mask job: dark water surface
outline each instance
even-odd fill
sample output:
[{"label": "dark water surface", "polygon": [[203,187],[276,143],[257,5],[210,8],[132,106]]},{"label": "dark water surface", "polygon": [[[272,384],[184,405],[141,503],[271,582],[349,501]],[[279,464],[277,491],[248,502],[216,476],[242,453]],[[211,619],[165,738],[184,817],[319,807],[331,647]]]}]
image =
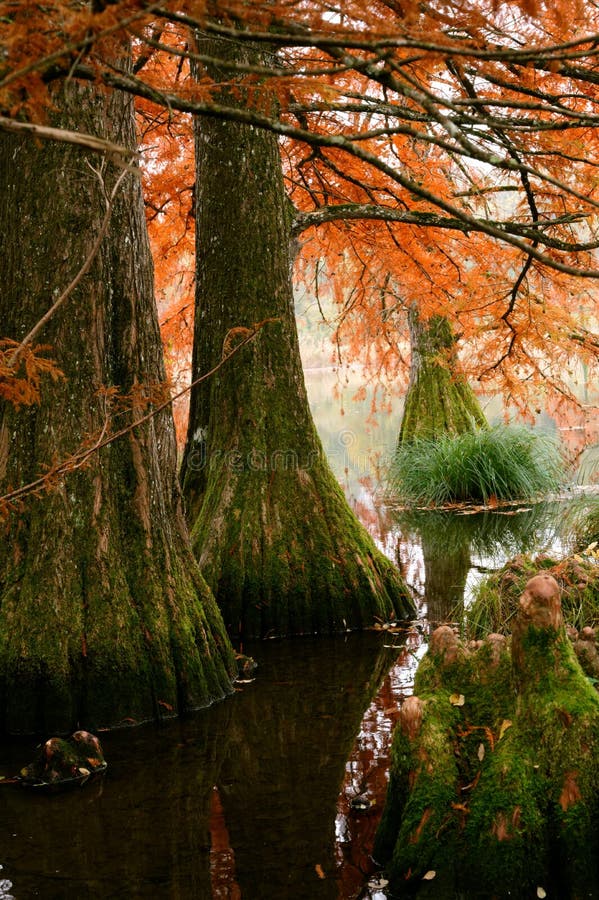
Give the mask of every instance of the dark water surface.
[{"label": "dark water surface", "polygon": [[[234,695],[185,719],[100,734],[109,769],[103,780],[66,793],[47,795],[0,782],[0,900],[96,900],[100,898],[148,898],[182,900],[384,900],[384,891],[366,887],[375,869],[369,856],[386,791],[391,735],[402,699],[412,692],[416,664],[427,648],[423,640],[434,622],[460,618],[468,601],[470,579],[496,568],[519,549],[536,550],[560,547],[561,505],[549,504],[544,508],[522,508],[501,513],[398,515],[388,522],[378,518],[371,530],[385,551],[401,566],[429,618],[401,632],[379,631],[328,638],[304,638],[262,642],[243,647],[259,664],[252,682],[237,684]],[[5,741],[0,748],[0,775],[12,776],[34,757],[35,739]],[[367,809],[354,808],[358,797]]]},{"label": "dark water surface", "polygon": [[[175,898],[179,900],[277,898],[357,898],[372,869],[369,853],[385,793],[391,732],[400,699],[410,692],[419,637],[415,630],[406,635],[371,633],[334,638],[308,638],[264,643],[246,648],[260,664],[254,682],[240,685],[233,696],[186,719],[99,735],[110,767],[103,781],[61,794],[41,795],[16,785],[0,785],[0,898],[59,900],[63,898]],[[0,752],[0,775],[12,775],[33,757],[34,740],[5,743]],[[374,804],[366,813],[353,809],[350,802],[359,795]]]}]

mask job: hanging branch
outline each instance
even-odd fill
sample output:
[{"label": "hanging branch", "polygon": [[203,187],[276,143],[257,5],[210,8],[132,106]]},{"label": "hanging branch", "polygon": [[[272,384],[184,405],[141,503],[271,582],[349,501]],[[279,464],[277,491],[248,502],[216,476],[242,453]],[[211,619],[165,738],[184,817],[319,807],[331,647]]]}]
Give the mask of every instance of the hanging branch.
[{"label": "hanging branch", "polygon": [[[213,376],[217,372],[244,347],[256,337],[265,325],[278,320],[273,317],[253,325],[251,328],[231,329],[225,337],[223,356],[218,364],[177,393],[158,405],[149,412],[112,434],[106,435],[108,423],[106,420],[100,433],[91,446],[82,446],[69,457],[51,468],[42,476],[27,484],[0,496],[0,516],[5,515],[9,509],[31,494],[37,495],[57,482],[60,478],[84,467],[92,456],[133,430],[149,421],[197,385]],[[235,344],[229,338],[240,337],[243,330],[243,339]]]},{"label": "hanging branch", "polygon": [[97,152],[109,155],[116,162],[125,165],[125,160],[130,160],[138,155],[136,151],[124,147],[102,138],[92,135],[60,128],[51,127],[37,123],[22,122],[2,116],[0,116],[0,130],[12,133],[30,135],[35,138],[72,144]]}]

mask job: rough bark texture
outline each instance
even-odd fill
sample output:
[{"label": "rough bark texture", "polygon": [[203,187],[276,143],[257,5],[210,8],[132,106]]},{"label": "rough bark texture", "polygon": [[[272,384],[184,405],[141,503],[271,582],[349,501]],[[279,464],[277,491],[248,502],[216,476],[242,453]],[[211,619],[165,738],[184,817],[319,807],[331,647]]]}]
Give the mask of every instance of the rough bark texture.
[{"label": "rough bark texture", "polygon": [[416,305],[412,305],[409,312],[411,351],[411,364],[410,379],[399,436],[399,444],[417,439],[432,440],[442,434],[458,434],[487,426],[486,418],[472,389],[457,368],[454,350],[454,338],[448,320],[441,316],[434,316],[426,323],[420,318]]},{"label": "rough bark texture", "polygon": [[[31,502],[14,518],[0,548],[0,727],[13,732],[70,730],[79,723],[89,728],[171,715],[183,709],[205,705],[230,691],[234,661],[218,609],[194,562],[182,513],[175,467],[175,440],[169,409],[94,456],[87,468],[68,476],[55,492]],[[44,385],[41,405],[30,409],[1,409],[0,444],[8,448],[0,476],[0,489],[29,482],[53,459],[66,457],[89,435],[98,433],[104,422],[104,403],[96,392],[105,385],[126,392],[137,384],[162,382],[165,378],[153,293],[153,275],[139,177],[129,174],[114,205],[110,227],[90,272],[41,336],[66,377]],[[0,311],[3,335],[20,340],[75,275],[88,254],[106,208],[94,167],[101,167],[109,191],[120,170],[73,147],[57,144],[37,146],[33,141],[0,135]],[[126,99],[72,86],[56,97],[55,124],[90,132],[134,148],[136,140],[132,104]],[[131,413],[124,413],[115,425],[131,422]]]},{"label": "rough bark texture", "polygon": [[[248,126],[203,117],[196,123],[197,185],[196,219],[198,268],[193,366],[194,378],[220,361],[229,329],[251,327],[268,319],[257,338],[207,382],[192,392],[189,430],[182,475],[195,548],[203,573],[215,593],[230,632],[247,636],[331,632],[372,624],[374,617],[409,616],[413,608],[400,575],[376,547],[349,508],[340,487],[329,468],[309,410],[299,352],[290,275],[290,212],[284,189],[277,136]],[[236,45],[202,42],[202,51],[209,56],[241,52]],[[241,92],[234,95],[234,102],[248,102]],[[256,51],[249,49],[248,59],[256,60]]]},{"label": "rough bark texture", "polygon": [[463,891],[467,896],[530,897],[541,887],[549,896],[570,897],[597,896],[599,881],[597,823],[599,808],[599,697],[580,668],[564,629],[557,582],[545,573],[530,579],[521,598],[511,641],[494,634],[465,648],[448,625],[437,629],[417,673],[414,696],[404,703],[393,743],[392,770],[386,804],[373,855],[387,865],[392,889],[399,895],[450,897]]}]

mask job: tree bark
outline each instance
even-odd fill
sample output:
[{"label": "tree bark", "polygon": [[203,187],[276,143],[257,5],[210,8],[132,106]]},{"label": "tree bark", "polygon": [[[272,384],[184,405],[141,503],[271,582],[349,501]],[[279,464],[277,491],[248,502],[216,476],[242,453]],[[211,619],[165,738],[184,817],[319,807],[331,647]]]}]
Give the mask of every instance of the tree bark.
[{"label": "tree bark", "polygon": [[454,348],[455,341],[448,319],[437,315],[426,322],[420,317],[417,306],[413,304],[410,308],[408,318],[410,331],[411,353],[410,379],[407,392],[398,443],[417,440],[433,440],[441,434],[459,434],[479,428],[487,427],[486,418],[472,389],[459,370]]},{"label": "tree bark", "polygon": [[[197,270],[193,378],[213,367],[221,358],[223,346],[231,330],[266,322],[256,339],[208,383],[198,385],[192,393],[189,428],[182,476],[195,549],[203,572],[215,594],[230,632],[244,637],[338,631],[370,625],[374,619],[409,615],[414,610],[400,575],[378,549],[352,513],[328,465],[310,413],[301,365],[294,313],[290,268],[291,208],[285,194],[277,136],[245,124],[203,118],[196,121],[197,182],[196,187]],[[209,56],[256,62],[258,50],[204,39],[200,49]],[[227,89],[223,74],[215,70],[210,73],[230,103],[271,102],[265,93],[258,101],[239,86]]]},{"label": "tree bark", "polygon": [[[54,491],[27,504],[9,523],[9,532],[0,549],[0,725],[10,732],[66,731],[80,724],[90,728],[158,718],[210,703],[230,691],[234,661],[219,611],[194,561],[180,502],[173,423],[169,408],[92,457],[86,468],[68,475]],[[153,274],[139,177],[128,173],[115,201],[109,228],[90,270],[61,310],[50,320],[42,335],[65,378],[45,385],[40,406],[19,410],[6,403],[0,412],[0,488],[29,483],[52,460],[66,457],[105,424],[105,403],[97,391],[108,386],[125,393],[137,385],[166,381],[153,292]],[[37,146],[31,139],[0,135],[0,244],[3,249],[0,283],[2,332],[21,340],[77,272],[92,246],[105,210],[104,193],[94,169],[100,167],[103,184],[110,190],[121,170],[96,155],[60,143]],[[132,102],[123,96],[70,85],[56,97],[52,124],[88,132],[135,149],[136,141]],[[139,408],[121,413],[115,424],[121,427],[139,416]]]}]

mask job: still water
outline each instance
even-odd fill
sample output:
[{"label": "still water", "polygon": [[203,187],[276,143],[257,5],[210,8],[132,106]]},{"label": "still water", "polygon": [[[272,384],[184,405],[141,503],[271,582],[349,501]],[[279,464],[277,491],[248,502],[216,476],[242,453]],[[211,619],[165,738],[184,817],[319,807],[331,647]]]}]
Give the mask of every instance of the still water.
[{"label": "still water", "polygon": [[[259,662],[253,681],[238,684],[232,697],[180,721],[100,734],[109,768],[104,780],[60,795],[42,795],[0,782],[0,900],[98,900],[102,898],[149,898],[176,900],[348,900],[360,897],[384,898],[384,892],[368,886],[375,870],[369,856],[386,789],[392,731],[402,699],[411,693],[417,661],[425,651],[429,622],[423,618],[402,633],[371,632],[336,637],[270,641],[242,648]],[[396,435],[396,417],[390,417],[384,430],[368,434],[349,413],[342,424],[312,401],[325,448],[358,513],[380,545],[405,573],[430,620],[446,620],[458,616],[476,580],[519,549],[538,550],[559,546],[560,506],[507,511],[510,515],[480,514],[467,517],[408,515],[379,509],[372,499],[373,461],[389,452]],[[11,776],[33,758],[34,740],[6,741],[0,748],[0,775]]]},{"label": "still water", "polygon": [[[417,661],[425,651],[430,622],[423,618],[399,633],[376,631],[329,638],[302,638],[245,645],[244,650],[259,662],[254,679],[237,685],[233,696],[184,720],[100,734],[109,769],[102,781],[58,795],[41,795],[16,785],[0,785],[0,899],[91,900],[102,898],[168,898],[175,900],[326,900],[370,897],[383,900],[384,892],[367,888],[375,870],[369,855],[385,795],[392,731],[402,699],[411,693]],[[411,518],[397,515],[387,534],[387,550],[399,561],[421,598],[421,612],[438,621],[457,618],[468,596],[468,576],[478,569],[495,567],[522,541],[550,547],[558,538],[555,510],[551,506],[506,517],[488,513],[465,517],[441,515]],[[11,776],[33,757],[34,740],[7,741],[0,749],[0,775]]]},{"label": "still water", "polygon": [[[198,898],[333,898],[358,896],[372,868],[368,854],[385,791],[391,730],[400,700],[410,692],[419,637],[415,628],[402,637],[373,633],[326,639],[302,639],[266,643],[246,648],[260,663],[253,682],[240,685],[232,697],[185,720],[100,735],[110,769],[101,782],[58,795],[38,795],[17,785],[0,786],[0,897],[86,900],[90,898]],[[0,773],[8,776],[32,756],[33,742],[21,741],[2,746]],[[350,803],[359,796],[372,804],[367,812],[354,811]]]}]

